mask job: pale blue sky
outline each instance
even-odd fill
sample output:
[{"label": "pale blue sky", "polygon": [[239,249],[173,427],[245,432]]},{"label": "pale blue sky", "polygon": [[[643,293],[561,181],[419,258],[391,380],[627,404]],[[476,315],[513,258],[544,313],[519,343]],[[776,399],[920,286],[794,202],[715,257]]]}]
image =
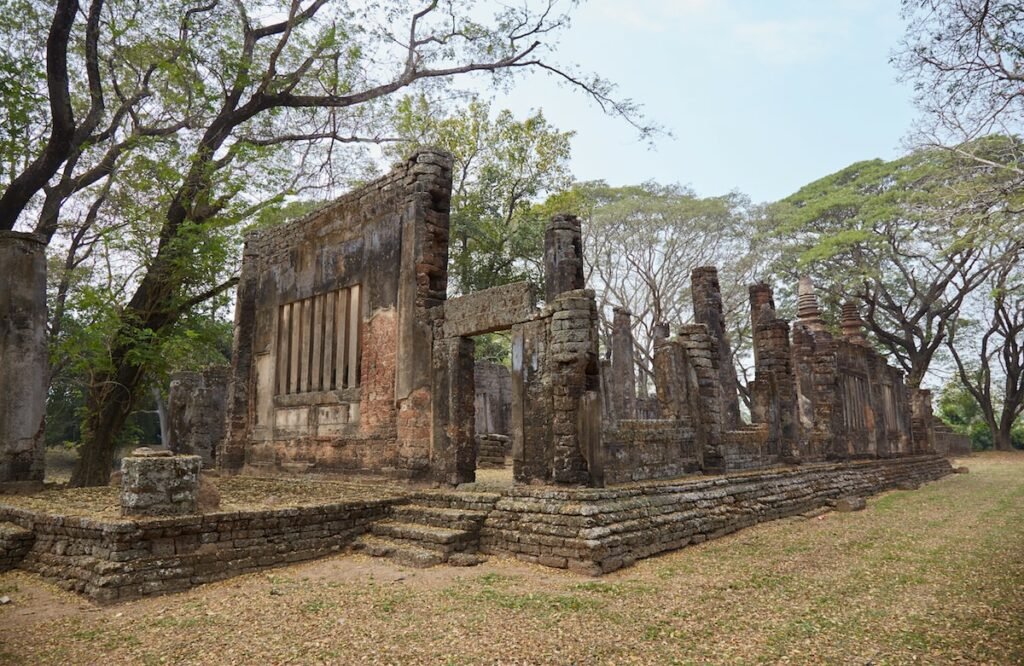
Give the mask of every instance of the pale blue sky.
[{"label": "pale blue sky", "polygon": [[903,143],[915,116],[909,85],[896,83],[896,73],[888,61],[903,32],[898,0],[590,0],[577,10],[571,30],[562,38],[558,59],[599,73],[619,84],[621,94],[643,104],[647,115],[675,136],[657,139],[651,151],[623,121],[606,117],[580,94],[560,88],[544,77],[531,77],[495,103],[521,114],[539,106],[558,128],[576,130],[572,169],[579,180],[603,179],[616,186],[651,180],[689,184],[702,196],[718,195],[736,189],[759,201],[776,200],[796,191],[799,187],[854,162],[877,157],[891,159],[906,151]]}]

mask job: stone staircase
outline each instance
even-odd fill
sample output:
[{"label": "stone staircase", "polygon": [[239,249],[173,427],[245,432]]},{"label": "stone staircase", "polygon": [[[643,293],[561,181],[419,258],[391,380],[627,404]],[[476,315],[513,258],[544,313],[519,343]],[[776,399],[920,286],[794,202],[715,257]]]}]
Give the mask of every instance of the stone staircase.
[{"label": "stone staircase", "polygon": [[501,495],[495,493],[441,491],[417,493],[411,496],[408,503],[393,506],[391,516],[372,525],[370,532],[357,538],[353,545],[353,549],[375,557],[386,557],[398,563],[415,567],[427,567],[445,563],[457,566],[472,566],[482,561],[483,557],[478,554],[480,529],[487,515]]}]

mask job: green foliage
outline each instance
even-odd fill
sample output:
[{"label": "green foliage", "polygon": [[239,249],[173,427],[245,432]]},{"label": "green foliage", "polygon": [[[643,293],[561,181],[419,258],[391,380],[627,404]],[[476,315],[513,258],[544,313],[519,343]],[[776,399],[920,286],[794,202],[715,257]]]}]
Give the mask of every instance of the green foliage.
[{"label": "green foliage", "polygon": [[560,132],[549,124],[540,111],[523,120],[517,120],[509,110],[503,110],[492,116],[490,106],[478,100],[471,100],[466,107],[446,116],[430,105],[424,96],[403,98],[397,106],[395,124],[403,142],[389,149],[391,156],[397,158],[419,147],[432,146],[449,151],[454,157],[449,259],[451,288],[457,293],[465,293],[522,280],[542,281],[543,235],[547,220],[535,204],[540,196],[566,188],[571,180],[568,168],[571,132]]},{"label": "green foliage", "polygon": [[[943,389],[939,397],[937,414],[942,421],[957,433],[968,436],[971,440],[973,450],[978,451],[993,449],[993,432],[985,420],[984,415],[976,400],[959,382],[951,381]],[[1024,449],[1024,420],[1018,419],[1011,431],[1011,442],[1016,449]]]},{"label": "green foliage", "polygon": [[[571,191],[552,195],[544,205],[545,214],[574,209],[583,217],[584,247],[588,285],[596,290],[602,318],[603,338],[607,344],[614,306],[628,307],[633,315],[633,328],[642,372],[650,372],[653,349],[653,327],[662,321],[675,326],[691,319],[690,274],[695,267],[712,265],[718,267],[728,322],[742,325],[748,322],[746,285],[753,281],[762,259],[750,241],[750,201],[738,192],[722,196],[702,198],[686,187],[648,182],[638,186],[612,187],[601,181],[576,184]],[[734,345],[740,346],[748,336],[738,329],[731,331]]]},{"label": "green foliage", "polygon": [[474,337],[475,346],[474,350],[476,359],[490,361],[508,366],[510,366],[511,360],[511,335],[507,332],[497,332]]},{"label": "green foliage", "polygon": [[843,300],[854,299],[862,304],[862,313],[878,343],[903,366],[912,385],[918,385],[966,299],[981,285],[991,263],[999,261],[999,248],[1018,233],[1023,192],[1017,185],[1020,174],[1015,157],[1023,148],[1018,138],[991,135],[955,149],[923,149],[891,162],[876,160],[859,162],[806,186],[768,209],[759,237],[776,259],[772,270],[784,283],[795,284],[798,274],[810,274],[823,292],[824,305],[835,314]]}]

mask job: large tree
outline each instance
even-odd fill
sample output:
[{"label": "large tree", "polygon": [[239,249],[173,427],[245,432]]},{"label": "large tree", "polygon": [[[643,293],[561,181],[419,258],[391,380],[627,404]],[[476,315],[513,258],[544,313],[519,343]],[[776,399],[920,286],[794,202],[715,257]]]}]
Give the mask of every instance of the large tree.
[{"label": "large tree", "polygon": [[[703,199],[686,187],[649,182],[638,186],[610,187],[602,182],[580,183],[570,192],[553,199],[549,206],[569,206],[582,212],[587,283],[597,292],[603,341],[608,348],[614,306],[630,308],[641,387],[652,385],[654,325],[665,322],[674,327],[692,319],[692,301],[690,295],[690,272],[698,266],[714,265],[719,268],[728,323],[747,322],[750,317],[740,315],[746,303],[745,287],[753,278],[758,260],[751,246],[748,226],[749,199],[737,193]],[[730,330],[739,343],[740,330]]]},{"label": "large tree", "polygon": [[571,181],[568,165],[572,132],[560,131],[550,125],[540,110],[519,121],[508,109],[493,114],[488,104],[475,99],[454,114],[441,114],[422,97],[403,99],[396,109],[396,131],[402,141],[391,145],[390,154],[395,157],[419,146],[433,145],[451,152],[454,158],[449,259],[450,289],[457,293],[465,293],[525,279],[542,284],[543,235],[546,222],[536,211],[535,205],[541,197],[568,187]]},{"label": "large tree", "polygon": [[[110,336],[105,364],[92,375],[88,392],[80,462],[71,482],[78,485],[105,484],[119,433],[145,383],[147,371],[168,332],[197,305],[231,287],[231,280],[194,270],[214,264],[209,239],[235,236],[238,223],[252,217],[264,204],[305,184],[330,185],[347,158],[341,147],[382,137],[392,94],[407,89],[437,94],[459,76],[476,73],[501,81],[524,69],[542,70],[583,89],[602,107],[636,122],[632,105],[611,98],[607,82],[552,65],[550,47],[568,22],[550,2],[501,7],[490,20],[464,2],[426,2],[415,9],[397,0],[369,4],[322,0],[280,0],[256,6],[223,0],[192,3],[131,0],[94,0],[84,9],[75,0],[60,0],[51,9],[46,44],[35,44],[37,60],[45,61],[45,90],[36,96],[44,106],[18,113],[26,125],[46,128],[24,147],[32,157],[9,176],[0,200],[0,228],[31,227],[52,238],[71,217],[90,226],[100,219],[120,217],[111,202],[126,199],[147,173],[153,176],[140,199],[150,204],[132,220],[150,257],[133,275]],[[12,42],[24,26],[9,20],[1,25]],[[40,17],[45,3],[22,0]],[[81,226],[66,225],[71,247]],[[87,248],[67,253],[71,265]]]},{"label": "large tree", "polygon": [[927,141],[950,146],[966,155],[971,155],[973,144],[962,144],[994,132],[1014,135],[1021,130],[1024,111],[1024,4],[1011,0],[902,0],[907,30],[893,61],[903,76],[914,85],[916,102],[922,111],[921,128]]},{"label": "large tree", "polygon": [[1011,450],[1015,424],[1024,411],[1024,268],[1020,265],[1024,255],[1019,244],[1013,242],[1009,251],[1000,253],[999,261],[988,274],[986,282],[986,297],[978,303],[972,317],[965,313],[951,326],[946,343],[957,369],[961,384],[976,402],[982,418],[990,430],[995,450]]},{"label": "large tree", "polygon": [[766,238],[777,245],[779,258],[775,270],[791,282],[801,273],[811,274],[826,291],[826,303],[836,312],[842,300],[851,298],[861,302],[863,317],[876,341],[906,370],[908,386],[919,387],[935,355],[942,347],[964,304],[1001,260],[1001,253],[988,250],[1013,237],[1021,222],[1016,210],[1015,169],[996,166],[1010,152],[1019,150],[1019,141],[1003,137],[992,137],[976,141],[967,148],[971,153],[988,157],[988,164],[940,149],[923,149],[891,162],[876,160],[857,163],[813,183],[772,207]]}]

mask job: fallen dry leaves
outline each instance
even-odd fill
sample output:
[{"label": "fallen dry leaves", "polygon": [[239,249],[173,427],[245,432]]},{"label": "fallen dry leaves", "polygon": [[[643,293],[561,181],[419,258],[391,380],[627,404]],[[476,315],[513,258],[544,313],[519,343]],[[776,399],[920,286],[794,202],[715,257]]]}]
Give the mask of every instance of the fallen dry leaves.
[{"label": "fallen dry leaves", "polygon": [[764,524],[706,544],[647,560],[603,578],[592,579],[496,557],[475,569],[407,569],[355,554],[231,579],[176,595],[99,608],[20,571],[0,575],[0,592],[15,602],[0,608],[0,663],[209,664],[490,664],[886,663],[1024,663],[1024,455],[992,454],[966,459],[971,474],[951,476],[915,491],[892,492],[869,500],[867,511]]}]

